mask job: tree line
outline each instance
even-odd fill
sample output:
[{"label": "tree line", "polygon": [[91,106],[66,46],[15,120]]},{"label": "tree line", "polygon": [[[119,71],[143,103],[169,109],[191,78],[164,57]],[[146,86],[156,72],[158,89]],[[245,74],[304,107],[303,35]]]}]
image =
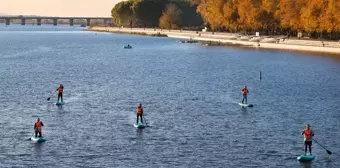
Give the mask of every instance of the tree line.
[{"label": "tree line", "polygon": [[220,29],[234,32],[245,31],[253,31],[270,32],[275,33],[290,32],[294,33],[299,32],[305,32],[315,37],[324,35],[330,38],[338,38],[340,30],[340,0],[193,0],[192,2],[198,5],[197,11],[201,14],[204,19],[205,23],[209,25],[212,29]]},{"label": "tree line", "polygon": [[149,27],[174,28],[206,26],[213,31],[223,31],[252,33],[256,31],[266,34],[285,34],[289,33],[294,36],[297,32],[307,33],[310,37],[320,37],[332,39],[339,39],[340,35],[340,0],[131,0],[118,3],[112,10],[112,15],[116,24],[123,25]]},{"label": "tree line", "polygon": [[180,28],[185,27],[199,27],[203,25],[202,17],[200,15],[196,10],[198,5],[193,4],[189,1],[181,0],[130,0],[128,1],[124,1],[117,3],[111,11],[111,14],[115,23],[122,26],[137,27],[158,27],[172,29]]}]

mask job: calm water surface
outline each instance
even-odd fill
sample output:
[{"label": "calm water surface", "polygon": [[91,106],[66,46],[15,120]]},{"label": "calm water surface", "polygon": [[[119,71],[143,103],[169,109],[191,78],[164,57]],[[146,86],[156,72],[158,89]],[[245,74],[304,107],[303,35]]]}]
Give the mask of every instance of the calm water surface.
[{"label": "calm water surface", "polygon": [[[206,47],[194,44],[177,44],[177,39],[85,32],[80,29],[60,26],[55,27],[13,26],[6,27],[0,24],[0,90],[1,111],[0,167],[156,167],[265,167],[340,168],[340,148],[338,142],[340,138],[340,61],[331,57],[277,51],[253,50],[219,47]],[[295,158],[303,153],[303,139],[301,132],[307,123],[311,124],[316,140],[333,152],[331,159],[323,148],[313,142],[313,151],[318,157],[311,163],[298,163]],[[39,116],[44,123],[43,134],[49,141],[37,145],[26,139],[32,135],[34,123]],[[134,127],[136,106],[141,102],[144,106],[145,118],[149,127],[139,131]],[[59,109],[55,104],[57,95],[53,94],[50,102],[46,100],[61,82],[64,86],[64,99],[66,104]],[[254,108],[242,108],[237,104],[241,99],[241,90],[244,85],[248,86],[250,92],[248,102],[254,104]],[[134,46],[132,50],[122,49],[126,44]],[[263,79],[259,80],[259,71],[262,71]]]}]

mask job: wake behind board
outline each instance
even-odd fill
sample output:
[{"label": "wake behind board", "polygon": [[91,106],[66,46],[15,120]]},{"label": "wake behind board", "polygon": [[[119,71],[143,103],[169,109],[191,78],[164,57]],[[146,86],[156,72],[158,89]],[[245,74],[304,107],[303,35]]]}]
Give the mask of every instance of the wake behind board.
[{"label": "wake behind board", "polygon": [[58,105],[64,105],[64,102],[60,101],[59,101],[55,104]]},{"label": "wake behind board", "polygon": [[41,142],[45,142],[46,140],[46,139],[42,137],[37,137],[33,136],[29,139],[34,142],[39,142],[40,143]]},{"label": "wake behind board", "polygon": [[138,124],[134,123],[134,126],[137,128],[145,128],[145,126],[142,122],[138,122]]},{"label": "wake behind board", "polygon": [[240,106],[247,107],[253,107],[253,105],[251,104],[247,104],[239,103]]},{"label": "wake behind board", "polygon": [[302,155],[298,157],[297,158],[298,161],[311,161],[315,159],[316,155],[312,153],[312,155],[308,154],[304,155]]}]

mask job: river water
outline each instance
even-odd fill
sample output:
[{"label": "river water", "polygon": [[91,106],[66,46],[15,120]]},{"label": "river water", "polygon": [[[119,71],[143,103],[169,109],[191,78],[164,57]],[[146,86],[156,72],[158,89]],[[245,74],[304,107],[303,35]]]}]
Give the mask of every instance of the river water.
[{"label": "river water", "polygon": [[[196,44],[180,44],[176,39],[89,32],[67,26],[8,26],[0,25],[0,90],[1,111],[0,167],[186,167],[267,167],[340,168],[340,148],[337,142],[340,138],[340,60],[336,57],[313,54],[221,47],[207,47]],[[330,160],[325,149],[313,142],[313,151],[317,156],[313,162],[303,163],[296,161],[296,157],[302,154],[304,150],[301,132],[308,122],[315,133],[315,139],[333,153]],[[27,139],[32,135],[34,122],[39,116],[43,122],[43,134],[47,141],[40,144],[33,143]],[[133,125],[136,118],[136,108],[139,102],[143,103],[146,123],[150,126],[144,129],[136,129]],[[254,104],[254,108],[242,108],[237,104],[241,99],[241,90],[245,84],[249,89],[248,102]],[[60,107],[55,106],[57,95],[52,93],[61,82],[64,86],[64,106]],[[122,49],[127,44],[133,45],[133,49]],[[261,70],[262,80],[258,79]],[[52,95],[51,101],[45,100]]]}]

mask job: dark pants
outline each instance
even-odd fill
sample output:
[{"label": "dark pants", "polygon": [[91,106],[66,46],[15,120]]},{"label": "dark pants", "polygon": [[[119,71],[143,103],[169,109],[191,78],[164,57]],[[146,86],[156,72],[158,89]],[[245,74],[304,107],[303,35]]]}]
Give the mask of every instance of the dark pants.
[{"label": "dark pants", "polygon": [[243,102],[244,104],[244,100],[246,105],[247,103],[247,94],[243,94],[242,104]]},{"label": "dark pants", "polygon": [[137,123],[138,125],[139,117],[141,118],[141,122],[143,123],[143,119],[142,114],[137,114]]},{"label": "dark pants", "polygon": [[62,93],[58,93],[58,102],[60,98],[63,103],[63,94]]},{"label": "dark pants", "polygon": [[312,141],[304,141],[305,147],[305,155],[307,152],[307,147],[308,145],[309,149],[310,154],[312,154],[312,150],[311,145],[312,147]]},{"label": "dark pants", "polygon": [[35,137],[38,137],[38,133],[40,138],[41,136],[42,138],[41,130],[37,130],[36,128],[35,133]]}]

